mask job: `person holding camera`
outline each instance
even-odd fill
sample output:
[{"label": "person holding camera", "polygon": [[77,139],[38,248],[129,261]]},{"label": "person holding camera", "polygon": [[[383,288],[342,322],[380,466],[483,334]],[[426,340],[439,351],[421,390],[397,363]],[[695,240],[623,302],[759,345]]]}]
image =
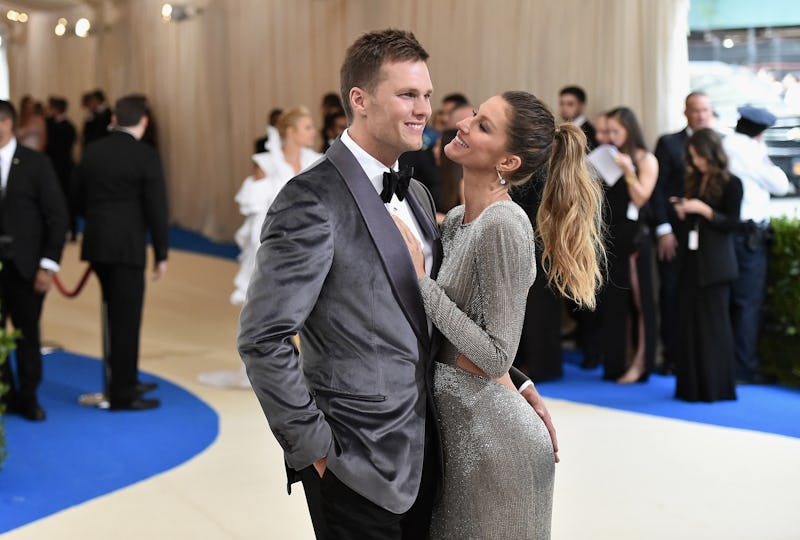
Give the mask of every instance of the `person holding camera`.
[{"label": "person holding camera", "polygon": [[732,233],[737,228],[742,192],[742,183],[727,170],[728,161],[719,135],[710,128],[702,128],[693,133],[687,143],[685,197],[670,197],[679,220],[676,224],[678,281],[677,318],[679,322],[675,342],[676,398],[692,402],[701,401],[708,402],[736,399],[735,384],[734,340],[730,314],[730,299],[731,285],[738,275]]},{"label": "person holding camera", "polygon": [[47,415],[37,400],[37,389],[42,377],[42,364],[39,322],[45,294],[52,284],[52,273],[58,271],[68,225],[68,214],[66,202],[51,162],[47,156],[18,144],[14,134],[16,111],[10,102],[0,99],[0,323],[4,328],[7,316],[21,335],[17,341],[16,357],[17,377],[15,381],[9,361],[5,362],[0,370],[1,381],[10,388],[4,399],[8,410],[32,421],[43,421]]},{"label": "person holding camera", "polygon": [[741,223],[734,237],[739,278],[733,284],[732,307],[737,375],[737,380],[744,384],[766,382],[758,369],[757,347],[761,321],[761,314],[765,296],[767,275],[767,246],[771,235],[769,206],[771,195],[786,195],[792,188],[785,173],[769,159],[762,133],[776,122],[776,117],[765,109],[748,105],[738,108],[740,116],[734,133],[727,135],[722,142],[728,158],[730,172],[741,179],[743,192],[740,215]]}]

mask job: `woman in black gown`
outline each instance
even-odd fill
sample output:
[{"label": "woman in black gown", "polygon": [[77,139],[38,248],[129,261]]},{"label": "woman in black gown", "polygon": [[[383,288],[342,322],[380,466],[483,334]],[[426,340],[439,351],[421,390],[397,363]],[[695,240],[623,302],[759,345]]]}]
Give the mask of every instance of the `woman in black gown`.
[{"label": "woman in black gown", "polygon": [[608,279],[598,299],[596,336],[594,340],[604,367],[603,378],[621,383],[644,382],[647,378],[654,353],[655,313],[651,275],[652,271],[647,233],[642,229],[639,211],[645,207],[655,187],[659,166],[654,155],[647,150],[641,128],[632,110],[620,106],[607,114],[610,140],[619,150],[616,160],[625,175],[612,186],[604,184],[607,228]]},{"label": "woman in black gown", "polygon": [[734,341],[729,309],[731,284],[738,273],[732,233],[738,224],[743,184],[727,171],[727,160],[720,137],[712,129],[702,129],[695,132],[687,142],[687,158],[686,199],[672,199],[681,222],[678,233],[679,305],[680,322],[676,368],[676,397],[683,400],[707,402],[736,399]]}]

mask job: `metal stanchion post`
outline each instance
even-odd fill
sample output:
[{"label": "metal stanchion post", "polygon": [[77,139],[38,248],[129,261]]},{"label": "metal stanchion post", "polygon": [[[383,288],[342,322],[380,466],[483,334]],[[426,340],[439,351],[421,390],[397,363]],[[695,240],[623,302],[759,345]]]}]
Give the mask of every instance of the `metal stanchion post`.
[{"label": "metal stanchion post", "polygon": [[103,374],[103,391],[99,392],[89,393],[79,396],[78,403],[84,406],[93,407],[103,409],[107,409],[111,406],[108,400],[110,380],[110,369],[109,365],[110,347],[110,334],[107,303],[103,301],[101,310],[102,328],[102,340],[103,358],[102,362]]}]

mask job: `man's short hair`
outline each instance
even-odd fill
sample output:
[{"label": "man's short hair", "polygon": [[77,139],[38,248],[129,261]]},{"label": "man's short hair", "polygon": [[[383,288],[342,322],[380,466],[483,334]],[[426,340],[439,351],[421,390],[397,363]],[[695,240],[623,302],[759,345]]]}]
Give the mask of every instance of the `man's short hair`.
[{"label": "man's short hair", "polygon": [[581,87],[577,86],[568,86],[561,89],[558,96],[571,95],[575,97],[580,103],[585,104],[587,99],[585,91]]},{"label": "man's short hair", "polygon": [[119,99],[116,103],[114,111],[117,125],[121,127],[131,127],[137,125],[143,117],[148,115],[147,105],[147,101],[145,97],[140,95],[129,95]]},{"label": "man's short hair", "polygon": [[685,107],[688,108],[690,100],[694,98],[704,98],[708,99],[708,96],[705,92],[701,91],[692,91],[686,96],[685,101]]},{"label": "man's short hair", "polygon": [[348,48],[340,72],[342,102],[348,121],[352,121],[353,115],[349,99],[350,90],[355,87],[361,88],[367,92],[372,93],[379,82],[380,71],[384,63],[410,61],[426,61],[429,55],[411,32],[393,29],[364,33]]},{"label": "man's short hair", "polygon": [[279,108],[273,108],[268,115],[268,124],[273,127],[277,125],[278,120],[283,113],[283,109]]},{"label": "man's short hair", "polygon": [[10,101],[4,100],[0,100],[0,120],[4,120],[10,118],[12,122],[12,126],[16,124],[16,111],[13,105]]},{"label": "man's short hair", "polygon": [[449,103],[453,103],[455,109],[465,105],[469,105],[469,101],[465,95],[461,93],[450,93],[442,98],[442,104]]},{"label": "man's short hair", "polygon": [[339,95],[331,92],[323,95],[321,105],[326,108],[333,109],[342,109],[342,103],[341,99]]},{"label": "man's short hair", "polygon": [[52,96],[47,100],[50,106],[61,114],[64,114],[67,110],[68,106],[68,102],[65,98],[61,97]]},{"label": "man's short hair", "polygon": [[106,98],[104,92],[100,89],[98,88],[91,92],[91,96],[95,99],[102,103],[106,101]]}]

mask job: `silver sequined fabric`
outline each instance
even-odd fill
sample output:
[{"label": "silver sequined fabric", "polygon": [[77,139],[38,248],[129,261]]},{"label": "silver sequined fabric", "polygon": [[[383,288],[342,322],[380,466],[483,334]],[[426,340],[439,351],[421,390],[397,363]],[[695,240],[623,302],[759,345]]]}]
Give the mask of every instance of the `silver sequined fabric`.
[{"label": "silver sequined fabric", "polygon": [[434,396],[439,417],[445,461],[443,497],[433,512],[431,539],[513,540],[550,538],[554,468],[554,456],[549,435],[542,421],[520,394],[495,382],[455,367],[455,360],[460,351],[493,378],[504,374],[512,364],[520,339],[528,290],[535,278],[533,233],[528,217],[514,202],[505,201],[492,204],[473,222],[463,225],[463,206],[452,209],[443,224],[444,261],[436,281],[423,277],[420,282],[427,315],[448,340],[440,352],[434,375]]}]

